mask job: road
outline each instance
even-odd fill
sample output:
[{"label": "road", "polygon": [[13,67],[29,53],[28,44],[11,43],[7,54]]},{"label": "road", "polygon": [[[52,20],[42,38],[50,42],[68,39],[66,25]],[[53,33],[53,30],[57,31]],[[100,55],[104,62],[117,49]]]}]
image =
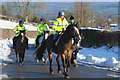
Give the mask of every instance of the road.
[{"label": "road", "polygon": [[[29,45],[30,47],[30,49],[26,50],[25,58],[24,63],[24,64],[25,65],[21,66],[17,63],[15,61],[15,54],[13,49],[11,49],[11,55],[10,53],[9,58],[13,60],[14,61],[10,61],[6,62],[8,61],[4,62],[8,65],[3,65],[2,68],[2,72],[3,74],[7,74],[8,76],[8,78],[63,78],[65,77],[61,74],[58,74],[57,71],[57,64],[55,60],[55,58],[53,58],[53,67],[54,73],[53,75],[49,73],[49,62],[46,64],[42,65],[41,63],[37,64],[35,60],[35,56],[33,54],[35,50],[33,45]],[[80,65],[76,68],[71,66],[69,69],[69,72],[68,73],[70,78],[112,78],[119,77],[119,73],[112,72],[108,70],[101,69],[97,69],[91,66],[87,66],[80,64],[82,65]]]}]

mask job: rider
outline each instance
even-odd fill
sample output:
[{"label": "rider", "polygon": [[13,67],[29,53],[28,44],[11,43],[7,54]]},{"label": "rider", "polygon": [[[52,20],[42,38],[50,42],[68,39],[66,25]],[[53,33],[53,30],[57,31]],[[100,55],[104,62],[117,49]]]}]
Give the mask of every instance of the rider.
[{"label": "rider", "polygon": [[[27,31],[24,25],[23,26],[24,22],[21,20],[20,20],[18,25],[14,28],[13,33],[14,31],[15,35],[13,39],[13,49],[15,49],[16,45],[15,44],[16,40],[18,37],[20,33],[20,29],[21,31],[24,30],[25,30],[25,33],[27,33]],[[25,35],[26,44],[27,44],[26,48],[29,49],[28,44],[28,39]]]},{"label": "rider", "polygon": [[69,25],[72,24],[74,24],[75,23],[74,18],[72,15],[70,18]]},{"label": "rider", "polygon": [[[64,31],[68,25],[68,23],[65,17],[64,18],[65,15],[63,11],[61,11],[58,13],[58,17],[54,22],[52,28],[53,28],[55,32],[54,33],[54,40],[56,40],[59,36],[60,35],[62,34],[62,31]],[[55,43],[55,45],[56,45],[56,44]]]},{"label": "rider", "polygon": [[38,33],[35,43],[35,48],[37,48],[39,44],[39,37],[40,39],[43,35],[44,30],[49,30],[49,26],[46,24],[46,20],[43,18],[40,19],[40,23],[37,27],[37,31]]}]

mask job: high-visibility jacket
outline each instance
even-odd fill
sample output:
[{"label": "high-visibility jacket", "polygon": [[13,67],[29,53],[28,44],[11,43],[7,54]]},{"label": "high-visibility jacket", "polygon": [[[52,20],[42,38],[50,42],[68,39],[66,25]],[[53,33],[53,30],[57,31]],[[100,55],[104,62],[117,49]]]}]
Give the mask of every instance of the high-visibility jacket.
[{"label": "high-visibility jacket", "polygon": [[54,22],[52,27],[55,31],[54,35],[55,33],[56,35],[56,31],[63,31],[63,28],[66,28],[68,25],[68,23],[66,19],[64,17],[63,21],[61,18],[57,18]]},{"label": "high-visibility jacket", "polygon": [[39,35],[41,35],[44,31],[45,30],[49,30],[49,26],[46,24],[39,24],[37,27],[38,36]]},{"label": "high-visibility jacket", "polygon": [[21,30],[25,30],[25,34],[27,31],[24,25],[22,25],[22,27],[19,25],[18,25],[14,28],[13,32],[15,33],[15,37],[16,37],[20,34],[20,30],[23,31]]}]

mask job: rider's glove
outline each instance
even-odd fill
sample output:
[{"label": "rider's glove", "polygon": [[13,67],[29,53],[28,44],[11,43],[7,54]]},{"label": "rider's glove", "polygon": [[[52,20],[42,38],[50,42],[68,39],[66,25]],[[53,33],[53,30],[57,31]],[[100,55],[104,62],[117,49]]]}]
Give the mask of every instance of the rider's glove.
[{"label": "rider's glove", "polygon": [[21,32],[19,31],[14,32],[17,34],[18,34]]}]

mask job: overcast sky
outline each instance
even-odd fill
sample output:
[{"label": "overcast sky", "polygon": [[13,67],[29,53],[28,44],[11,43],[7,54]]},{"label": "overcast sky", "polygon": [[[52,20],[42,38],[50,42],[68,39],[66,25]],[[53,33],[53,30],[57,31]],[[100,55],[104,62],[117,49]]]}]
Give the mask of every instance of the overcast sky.
[{"label": "overcast sky", "polygon": [[[23,2],[27,1],[38,2],[81,2],[82,0],[20,0],[18,1],[23,1]],[[119,0],[83,0],[84,3],[85,2],[119,2]],[[19,0],[0,0],[0,1],[5,2],[14,2]]]}]

